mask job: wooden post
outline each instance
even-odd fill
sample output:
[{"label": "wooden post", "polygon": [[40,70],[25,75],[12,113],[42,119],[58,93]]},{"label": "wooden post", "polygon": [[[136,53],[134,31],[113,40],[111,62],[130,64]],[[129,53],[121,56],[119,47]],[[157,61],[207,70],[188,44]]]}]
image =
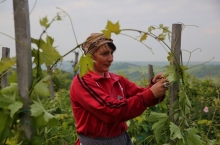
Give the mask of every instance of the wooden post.
[{"label": "wooden post", "polygon": [[50,98],[52,101],[55,97],[54,90],[54,85],[52,77],[52,70],[50,70],[50,66],[47,66],[47,71],[51,76],[49,80],[49,86],[50,94]]},{"label": "wooden post", "polygon": [[154,74],[153,70],[153,66],[149,64],[148,67],[148,82],[151,82],[152,77],[153,79]]},{"label": "wooden post", "polygon": [[[73,66],[74,67],[77,65],[78,61],[79,52],[75,52],[75,60]],[[77,71],[79,70],[75,70],[74,72],[74,76],[78,75],[77,74]]]},{"label": "wooden post", "polygon": [[[177,66],[180,62],[180,58],[181,44],[181,38],[182,24],[173,24],[172,27],[172,32],[171,47],[172,51],[173,51],[176,58],[172,63],[171,61],[171,65],[173,65]],[[173,103],[178,99],[177,94],[179,91],[179,82],[176,82],[171,86],[170,91],[170,100],[169,104],[170,108],[169,112],[171,121],[175,123],[174,118],[172,107]],[[176,122],[175,124],[177,124]]]},{"label": "wooden post", "polygon": [[21,97],[23,101],[23,106],[22,111],[23,109],[24,114],[20,119],[21,124],[21,128],[24,132],[26,136],[27,139],[31,139],[32,133],[32,131],[30,121],[31,121],[30,116],[30,109],[29,88],[31,84],[32,80],[32,67],[31,58],[32,54],[31,49],[30,26],[29,17],[29,13],[28,0],[13,0],[14,18],[15,35],[16,45],[16,55],[17,65],[18,85],[18,90]]},{"label": "wooden post", "polygon": [[[3,75],[1,79],[1,88],[4,88],[8,86],[8,73],[7,73]],[[10,56],[10,49],[5,47],[2,47],[2,59],[5,58],[9,58]]]}]

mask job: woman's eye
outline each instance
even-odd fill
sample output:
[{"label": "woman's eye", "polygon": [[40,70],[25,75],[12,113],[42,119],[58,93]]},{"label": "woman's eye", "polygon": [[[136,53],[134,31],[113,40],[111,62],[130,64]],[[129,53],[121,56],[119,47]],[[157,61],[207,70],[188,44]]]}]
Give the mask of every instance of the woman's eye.
[{"label": "woman's eye", "polygon": [[108,52],[106,52],[101,55],[108,55]]}]

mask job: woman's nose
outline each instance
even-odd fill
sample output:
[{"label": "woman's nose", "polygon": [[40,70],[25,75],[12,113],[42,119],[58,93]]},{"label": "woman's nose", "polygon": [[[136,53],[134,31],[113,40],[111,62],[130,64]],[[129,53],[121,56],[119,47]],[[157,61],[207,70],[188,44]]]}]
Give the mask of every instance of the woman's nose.
[{"label": "woman's nose", "polygon": [[110,54],[108,60],[108,61],[112,62],[113,60],[113,54]]}]

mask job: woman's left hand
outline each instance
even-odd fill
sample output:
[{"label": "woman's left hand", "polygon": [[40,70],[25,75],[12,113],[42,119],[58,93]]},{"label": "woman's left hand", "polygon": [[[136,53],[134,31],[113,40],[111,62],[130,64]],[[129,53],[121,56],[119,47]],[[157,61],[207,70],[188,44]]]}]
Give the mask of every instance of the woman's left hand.
[{"label": "woman's left hand", "polygon": [[163,72],[161,72],[157,74],[152,80],[153,83],[157,83],[158,82],[162,79],[163,79],[165,78],[161,77],[163,74]]}]

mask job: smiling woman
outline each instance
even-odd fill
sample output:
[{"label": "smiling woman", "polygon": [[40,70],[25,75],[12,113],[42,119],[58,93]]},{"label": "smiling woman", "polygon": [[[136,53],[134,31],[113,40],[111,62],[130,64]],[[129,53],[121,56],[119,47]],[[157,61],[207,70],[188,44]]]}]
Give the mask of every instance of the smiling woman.
[{"label": "smiling woman", "polygon": [[77,145],[89,145],[93,144],[100,145],[131,145],[132,143],[130,137],[126,131],[128,127],[126,123],[127,120],[134,118],[142,114],[147,107],[155,105],[160,102],[165,98],[165,94],[168,89],[169,83],[165,78],[161,78],[162,73],[157,74],[151,81],[149,85],[143,88],[138,86],[125,78],[116,74],[108,72],[113,60],[113,54],[116,49],[112,39],[106,39],[103,34],[97,33],[92,33],[87,39],[85,43],[82,47],[84,54],[91,54],[92,58],[94,61],[93,71],[89,71],[82,77],[78,75],[74,77],[70,90],[70,98],[78,135]]}]

